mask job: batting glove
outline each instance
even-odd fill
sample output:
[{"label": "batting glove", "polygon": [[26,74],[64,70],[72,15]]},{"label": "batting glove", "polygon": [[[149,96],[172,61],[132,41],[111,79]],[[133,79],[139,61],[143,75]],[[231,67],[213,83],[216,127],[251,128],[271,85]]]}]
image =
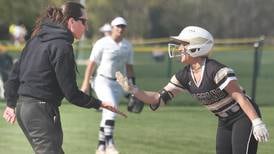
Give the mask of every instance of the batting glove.
[{"label": "batting glove", "polygon": [[253,134],[256,140],[260,142],[267,142],[269,139],[269,134],[265,124],[260,118],[255,118],[257,119],[252,120]]}]

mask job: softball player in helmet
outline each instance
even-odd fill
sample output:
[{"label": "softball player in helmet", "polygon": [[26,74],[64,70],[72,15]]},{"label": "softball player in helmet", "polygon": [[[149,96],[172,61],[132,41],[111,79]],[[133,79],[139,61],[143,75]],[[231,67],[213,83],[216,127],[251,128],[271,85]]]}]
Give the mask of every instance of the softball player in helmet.
[{"label": "softball player in helmet", "polygon": [[161,104],[165,105],[180,92],[188,92],[210,111],[218,117],[218,125],[216,139],[216,154],[255,154],[257,151],[257,146],[258,142],[264,142],[268,141],[269,137],[268,131],[263,121],[262,121],[259,109],[255,102],[252,102],[248,96],[243,91],[237,82],[237,78],[233,70],[229,67],[213,59],[207,58],[213,46],[214,42],[212,35],[205,29],[195,26],[188,26],[182,30],[180,34],[170,38],[177,43],[175,44],[169,44],[169,54],[170,58],[179,57],[182,63],[187,64],[182,70],[180,70],[171,78],[169,83],[165,86],[161,92],[143,91],[127,82],[127,78],[123,77],[121,73],[116,73],[117,79],[124,89],[130,91],[134,96],[147,103],[150,104],[151,109],[156,110]]},{"label": "softball player in helmet", "polygon": [[[111,21],[112,30],[110,36],[106,36],[98,40],[94,45],[90,56],[90,60],[86,69],[85,76],[82,86],[81,90],[88,93],[90,78],[94,71],[97,65],[96,77],[92,80],[92,87],[96,93],[97,97],[103,101],[107,101],[113,103],[113,105],[117,107],[120,100],[124,93],[122,88],[116,81],[115,72],[120,71],[129,78],[134,79],[133,62],[133,52],[131,43],[125,39],[123,37],[126,30],[127,23],[123,17],[117,17]],[[116,114],[103,109],[102,113],[102,117],[100,125],[99,136],[99,142],[98,147],[96,151],[97,154],[117,154],[118,152],[114,145],[113,136],[115,122],[115,118]]]}]

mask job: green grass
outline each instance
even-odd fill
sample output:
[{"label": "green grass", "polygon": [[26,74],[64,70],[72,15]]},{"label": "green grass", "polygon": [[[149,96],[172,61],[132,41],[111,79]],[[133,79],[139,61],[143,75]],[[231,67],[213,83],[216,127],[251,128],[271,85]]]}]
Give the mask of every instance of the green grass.
[{"label": "green grass", "polygon": [[[125,119],[119,116],[116,123],[116,130],[115,134],[116,142],[121,154],[210,154],[215,153],[215,135],[217,119],[202,107],[186,107],[170,106],[163,108],[156,112],[150,111],[147,106],[146,106],[143,112],[139,114],[128,113],[129,118]],[[94,153],[97,144],[98,128],[100,117],[100,113],[93,110],[82,109],[70,104],[65,103],[60,108],[61,115],[64,134],[64,141],[63,148],[67,154],[89,154]],[[1,134],[0,143],[0,153],[19,154],[28,154],[32,153],[31,148],[18,125],[9,125],[1,117],[0,124],[0,130]],[[266,122],[271,135],[274,135],[274,128],[273,119],[274,107],[263,107],[262,110],[265,122]],[[270,142],[261,144],[259,146],[258,154],[272,154],[274,150],[273,144],[274,142],[272,138]],[[0,110],[3,111],[4,105],[0,103]],[[121,110],[126,111],[126,107],[121,105]]]}]

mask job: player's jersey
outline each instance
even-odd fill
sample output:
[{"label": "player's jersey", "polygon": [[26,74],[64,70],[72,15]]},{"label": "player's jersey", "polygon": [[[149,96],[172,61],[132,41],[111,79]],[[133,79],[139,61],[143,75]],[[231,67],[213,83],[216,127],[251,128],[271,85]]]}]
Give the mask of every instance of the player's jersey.
[{"label": "player's jersey", "polygon": [[227,117],[240,110],[240,106],[238,104],[224,89],[228,84],[232,80],[237,80],[234,71],[230,68],[214,60],[210,59],[206,59],[205,63],[202,68],[202,77],[199,84],[195,82],[195,81],[189,65],[185,66],[183,69],[176,73],[174,78],[170,82],[178,87],[188,91],[192,96],[196,98],[212,112],[216,115],[220,117]]},{"label": "player's jersey", "polygon": [[90,58],[91,61],[95,61],[98,66],[97,71],[97,76],[98,74],[111,78],[115,78],[115,73],[118,71],[123,72],[121,73],[125,74],[125,64],[133,64],[133,52],[131,43],[124,39],[118,43],[117,43],[109,36],[107,36],[100,39],[95,43],[91,53]]}]

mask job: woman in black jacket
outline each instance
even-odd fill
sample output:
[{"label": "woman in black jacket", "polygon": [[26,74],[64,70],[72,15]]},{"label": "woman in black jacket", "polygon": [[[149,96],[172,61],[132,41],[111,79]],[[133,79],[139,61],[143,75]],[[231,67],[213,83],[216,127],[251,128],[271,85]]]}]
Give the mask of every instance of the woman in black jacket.
[{"label": "woman in black jacket", "polygon": [[[59,112],[58,108],[61,104],[61,102],[64,97],[70,102],[78,106],[86,108],[97,108],[102,107],[110,110],[114,112],[119,112],[117,109],[110,105],[85,94],[78,89],[76,81],[76,64],[74,58],[73,49],[72,45],[74,38],[79,39],[85,31],[87,27],[87,16],[83,6],[79,3],[67,2],[61,8],[53,7],[49,7],[46,11],[37,21],[31,38],[27,43],[21,54],[20,58],[15,64],[10,76],[5,85],[5,97],[7,101],[7,106],[4,112],[3,116],[9,123],[14,123],[16,118],[20,126],[36,154],[58,154],[63,153],[62,146],[63,136]],[[15,106],[16,108],[16,116],[15,113]]]}]

